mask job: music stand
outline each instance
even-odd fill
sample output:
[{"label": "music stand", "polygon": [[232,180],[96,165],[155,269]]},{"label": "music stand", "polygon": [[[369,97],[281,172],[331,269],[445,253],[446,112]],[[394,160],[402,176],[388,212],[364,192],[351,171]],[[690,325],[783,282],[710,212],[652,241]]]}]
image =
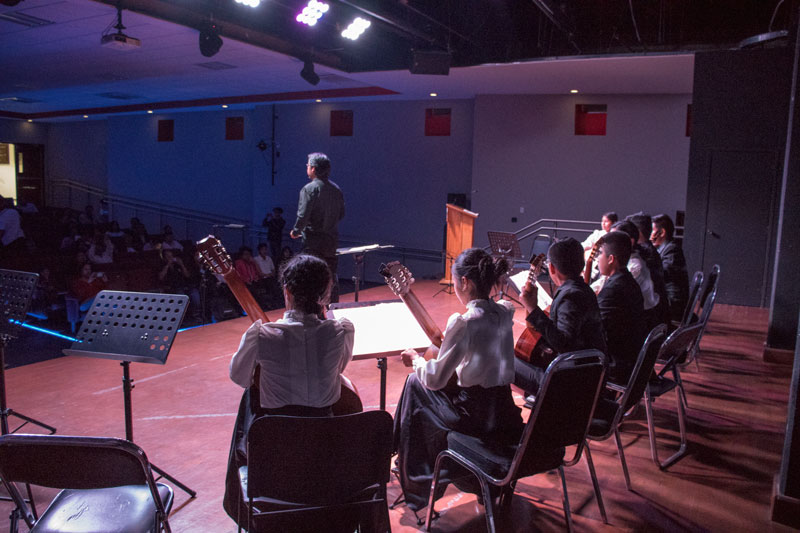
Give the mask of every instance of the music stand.
[{"label": "music stand", "polygon": [[[524,260],[519,242],[515,234],[506,232],[494,231],[488,231],[487,233],[491,249],[494,256],[505,258],[511,263],[512,270],[518,269],[518,264]],[[519,301],[508,293],[509,281],[507,276],[498,287],[500,287],[497,299],[507,298],[521,305]]]},{"label": "music stand", "polygon": [[[352,255],[354,260],[354,276],[351,278],[354,283],[354,301],[359,302],[359,295],[360,283],[363,277],[364,261],[366,253],[370,251],[381,250],[390,248],[394,248],[394,245],[386,245],[373,244],[369,245],[346,248],[339,248],[335,251],[337,256]],[[337,274],[333,273],[334,277]]]},{"label": "music stand", "polygon": [[[15,432],[30,422],[47,430],[52,434],[56,432],[56,428],[12,410],[7,407],[5,380],[5,349],[9,340],[16,337],[19,329],[25,321],[34,291],[38,283],[38,274],[4,269],[0,269],[0,312],[2,316],[0,323],[0,430],[3,435]],[[14,416],[25,421],[13,431],[9,431],[8,416]]]},{"label": "music stand", "polygon": [[[165,364],[177,331],[184,316],[189,299],[187,295],[130,292],[103,290],[96,296],[77,335],[77,340],[70,349],[63,350],[64,354],[106,359],[118,360],[123,368],[123,391],[126,439],[133,443],[132,398],[133,381],[130,377],[130,362]],[[152,463],[150,467],[162,477],[167,479],[194,498],[197,493]]]}]

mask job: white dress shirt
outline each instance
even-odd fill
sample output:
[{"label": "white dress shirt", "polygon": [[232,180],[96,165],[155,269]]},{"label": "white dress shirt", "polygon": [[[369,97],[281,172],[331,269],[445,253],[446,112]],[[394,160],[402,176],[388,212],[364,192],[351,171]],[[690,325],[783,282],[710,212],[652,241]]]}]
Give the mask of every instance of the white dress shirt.
[{"label": "white dress shirt", "polygon": [[275,270],[274,264],[272,260],[269,256],[263,257],[259,254],[254,257],[254,259],[259,269],[264,276],[266,276],[274,274]]},{"label": "white dress shirt", "polygon": [[462,387],[479,386],[486,388],[510,384],[514,378],[514,341],[512,329],[514,309],[513,304],[504,300],[497,302],[489,300],[472,300],[467,305],[467,311],[462,315],[457,313],[452,315],[443,334],[444,338],[437,358],[426,362],[422,357],[414,359],[413,368],[419,380],[428,388],[434,390],[442,389],[447,383],[454,371],[457,375],[458,385]]},{"label": "white dress shirt", "polygon": [[654,287],[651,276],[646,264],[637,251],[633,251],[628,262],[627,266],[640,288],[643,296],[644,310],[649,310],[655,307],[659,303],[660,298]]},{"label": "white dress shirt", "polygon": [[0,210],[0,228],[3,232],[2,239],[2,245],[7,246],[16,240],[25,236],[23,231],[21,228],[21,218],[18,212],[12,208],[8,208]]},{"label": "white dress shirt", "polygon": [[230,364],[230,378],[244,388],[250,385],[255,365],[260,364],[260,402],[263,408],[278,408],[287,405],[297,405],[315,407],[327,407],[332,405],[340,398],[341,384],[340,375],[352,357],[354,334],[354,325],[347,319],[321,319],[314,315],[288,309],[280,320],[263,324],[258,320],[243,335],[238,351],[234,355]]}]

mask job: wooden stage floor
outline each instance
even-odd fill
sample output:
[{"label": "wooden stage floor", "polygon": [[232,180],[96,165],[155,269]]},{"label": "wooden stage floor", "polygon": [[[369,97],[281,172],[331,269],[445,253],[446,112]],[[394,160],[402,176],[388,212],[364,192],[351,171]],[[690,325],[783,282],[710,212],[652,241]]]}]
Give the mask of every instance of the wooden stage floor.
[{"label": "wooden stage floor", "polygon": [[[778,469],[783,438],[791,367],[762,363],[760,353],[766,332],[766,310],[718,306],[702,345],[699,372],[692,367],[684,374],[688,398],[689,455],[663,473],[651,462],[644,414],[625,423],[622,437],[635,491],[627,492],[613,440],[591,444],[609,517],[608,526],[601,522],[584,461],[567,470],[567,482],[577,531],[786,531],[768,520],[773,476]],[[145,449],[152,462],[198,492],[194,500],[178,488],[170,522],[176,532],[236,532],[236,527],[222,509],[225,470],[233,424],[242,390],[228,378],[228,363],[250,319],[241,318],[179,333],[165,366],[133,363],[131,372],[136,384],[133,393],[134,441]],[[55,426],[62,435],[95,435],[125,437],[120,364],[113,361],[75,357],[64,357],[13,369],[7,372],[8,404],[15,410]],[[565,528],[558,474],[544,474],[519,482],[509,516],[499,524],[502,531],[560,531]],[[443,513],[433,529],[440,531],[485,531],[483,513],[474,496],[450,488],[436,508]],[[374,360],[353,361],[345,372],[357,384],[367,410],[379,408],[379,373]],[[441,287],[434,282],[422,281],[414,289],[442,329],[449,315],[463,309],[453,294],[432,295]],[[660,442],[673,448],[678,434],[673,392],[655,403]],[[387,409],[393,413],[407,372],[398,357],[388,360]],[[413,513],[402,506],[390,512],[393,532],[418,530]],[[361,301],[392,298],[386,286],[361,291]],[[55,491],[40,488],[34,492],[39,509],[43,509]],[[10,503],[0,502],[0,531],[6,530],[4,520],[11,510]],[[396,479],[388,487],[392,501],[400,492]],[[523,310],[517,310],[515,330],[523,328]],[[270,319],[278,319],[281,312],[269,312]]]}]

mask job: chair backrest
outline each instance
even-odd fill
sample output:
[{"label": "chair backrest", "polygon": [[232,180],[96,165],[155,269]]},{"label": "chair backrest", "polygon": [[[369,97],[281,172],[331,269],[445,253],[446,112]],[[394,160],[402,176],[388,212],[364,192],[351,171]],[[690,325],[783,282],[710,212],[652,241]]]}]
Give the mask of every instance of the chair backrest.
[{"label": "chair backrest", "polygon": [[662,345],[658,355],[658,359],[663,362],[665,366],[661,373],[677,364],[685,364],[687,357],[691,355],[692,349],[701,336],[704,329],[704,324],[701,322],[695,324],[680,327],[671,333],[667,338]]},{"label": "chair backrest", "polygon": [[716,298],[720,272],[720,267],[716,263],[712,268],[707,277],[702,291],[701,302],[700,323],[706,325],[710,317],[714,304]]},{"label": "chair backrest", "polygon": [[704,277],[702,271],[697,271],[694,275],[690,287],[689,296],[685,310],[681,321],[681,325],[688,325],[692,319],[696,309],[700,295],[700,289],[703,283],[703,279]]},{"label": "chair backrest", "polygon": [[317,417],[263,416],[254,421],[248,433],[248,497],[264,497],[311,505],[325,505],[346,502],[348,497],[372,485],[388,483],[389,478],[393,423],[391,415],[384,411],[370,411],[356,414],[332,417]]},{"label": "chair backrest", "polygon": [[536,461],[536,454],[577,444],[574,460],[580,457],[595,405],[601,389],[605,372],[605,358],[601,351],[595,350],[583,350],[559,355],[548,367],[529,419],[525,427],[519,446],[508,475],[508,479],[513,479],[518,469],[526,470],[526,464]]},{"label": "chair backrest", "polygon": [[639,402],[644,395],[646,388],[667,333],[667,326],[664,324],[659,324],[650,332],[641,349],[625,391],[619,401],[620,409],[617,415],[619,417]]},{"label": "chair backrest", "polygon": [[551,235],[545,234],[537,234],[533,239],[530,255],[529,256],[531,259],[542,253],[547,254],[549,248],[552,243],[553,239]]},{"label": "chair backrest", "polygon": [[130,485],[145,485],[152,481],[149,463],[143,450],[133,443],[122,439],[99,437],[15,434],[0,436],[0,477],[5,481],[26,483],[55,488],[86,489],[103,488]]}]

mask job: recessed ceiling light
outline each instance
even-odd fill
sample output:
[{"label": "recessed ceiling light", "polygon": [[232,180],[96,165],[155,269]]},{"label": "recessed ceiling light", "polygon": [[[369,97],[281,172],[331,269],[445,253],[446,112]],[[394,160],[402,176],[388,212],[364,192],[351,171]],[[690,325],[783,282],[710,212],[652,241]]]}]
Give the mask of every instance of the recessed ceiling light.
[{"label": "recessed ceiling light", "polygon": [[88,115],[83,115],[83,118],[88,118]]},{"label": "recessed ceiling light", "polygon": [[148,115],[149,114],[153,114],[153,110],[147,110]]},{"label": "recessed ceiling light", "polygon": [[438,93],[434,92],[431,92],[430,95],[431,97],[435,97],[438,96]]},{"label": "recessed ceiling light", "polygon": [[571,92],[569,93],[576,94],[579,92],[577,89],[573,89],[569,91]]},{"label": "recessed ceiling light", "polygon": [[317,99],[315,100],[317,103],[321,103],[322,101],[321,99]]},{"label": "recessed ceiling light", "polygon": [[32,119],[28,119],[27,122],[31,123],[34,121]]},{"label": "recessed ceiling light", "polygon": [[222,106],[220,106],[224,109],[227,109],[228,107],[228,105],[226,104],[222,104]]}]

